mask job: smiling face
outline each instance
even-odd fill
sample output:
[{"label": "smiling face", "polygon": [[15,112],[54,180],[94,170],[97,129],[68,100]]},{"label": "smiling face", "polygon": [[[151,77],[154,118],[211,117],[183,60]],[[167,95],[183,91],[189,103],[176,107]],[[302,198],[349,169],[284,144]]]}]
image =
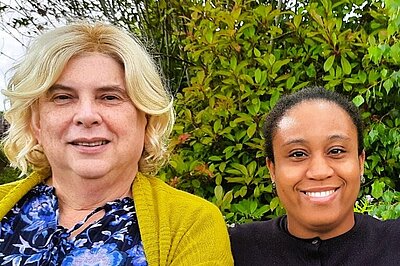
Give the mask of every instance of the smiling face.
[{"label": "smiling face", "polygon": [[357,130],[350,117],[343,109],[334,103],[322,100],[309,100],[298,104],[288,110],[279,122],[272,141],[274,149],[274,163],[267,159],[267,165],[270,171],[272,179],[276,182],[277,193],[287,212],[288,224],[288,229],[291,234],[303,238],[310,238],[318,236],[323,239],[334,237],[350,230],[354,224],[354,217],[353,206],[358,194],[360,185],[360,177],[363,173],[364,153],[358,155]]},{"label": "smiling face", "polygon": [[108,56],[96,53],[91,53],[72,58],[65,67],[60,77],[44,96],[39,98],[38,104],[32,111],[32,128],[38,141],[42,146],[51,168],[53,178],[69,178],[75,176],[92,179],[106,177],[120,178],[124,177],[133,179],[138,169],[138,163],[143,150],[146,121],[145,114],[135,108],[127,94],[123,68],[117,61]]}]

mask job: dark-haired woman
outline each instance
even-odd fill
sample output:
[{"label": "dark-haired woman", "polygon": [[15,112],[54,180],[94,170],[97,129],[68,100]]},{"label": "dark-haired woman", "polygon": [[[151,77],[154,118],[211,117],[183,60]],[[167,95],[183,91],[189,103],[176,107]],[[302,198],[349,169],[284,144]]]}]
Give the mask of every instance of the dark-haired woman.
[{"label": "dark-haired woman", "polygon": [[266,143],[267,165],[278,195],[287,212],[285,216],[272,220],[241,225],[232,228],[230,233],[235,265],[400,265],[399,241],[400,237],[400,220],[381,221],[367,215],[355,214],[353,209],[363,177],[365,156],[363,145],[361,119],[357,108],[349,101],[337,93],[314,87],[304,89],[296,93],[282,98],[266,118],[264,132]]}]

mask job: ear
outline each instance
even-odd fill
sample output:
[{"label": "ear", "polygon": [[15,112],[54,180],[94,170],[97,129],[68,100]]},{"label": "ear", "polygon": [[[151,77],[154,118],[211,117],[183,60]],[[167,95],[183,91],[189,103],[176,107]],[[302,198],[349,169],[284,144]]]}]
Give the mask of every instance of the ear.
[{"label": "ear", "polygon": [[40,144],[40,137],[41,133],[40,126],[40,118],[38,105],[37,103],[33,103],[31,107],[31,117],[30,126],[33,133],[38,143]]},{"label": "ear", "polygon": [[364,170],[365,156],[365,150],[363,150],[361,154],[359,156],[359,163],[360,171],[360,175],[363,175],[364,174]]},{"label": "ear", "polygon": [[272,181],[275,182],[275,169],[274,162],[271,162],[273,161],[267,158],[266,159],[266,163],[267,167],[269,170]]}]

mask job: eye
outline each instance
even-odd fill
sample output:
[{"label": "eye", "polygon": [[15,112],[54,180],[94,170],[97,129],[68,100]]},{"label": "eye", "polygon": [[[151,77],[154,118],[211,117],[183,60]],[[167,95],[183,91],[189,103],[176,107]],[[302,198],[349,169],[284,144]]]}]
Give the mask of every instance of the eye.
[{"label": "eye", "polygon": [[330,150],[329,153],[333,155],[340,155],[346,152],[344,149],[340,148],[334,148]]},{"label": "eye", "polygon": [[122,96],[117,93],[114,93],[110,92],[112,93],[107,93],[100,95],[100,99],[106,103],[107,104],[117,104],[124,100],[123,96]]},{"label": "eye", "polygon": [[73,99],[73,96],[68,94],[56,94],[51,97],[51,99],[52,101],[58,104],[61,104],[66,103]]},{"label": "eye", "polygon": [[306,155],[306,153],[302,151],[293,151],[295,152],[291,152],[289,155],[289,157],[300,158],[305,157]]},{"label": "eye", "polygon": [[105,95],[101,98],[108,101],[118,100],[120,98],[114,95]]}]

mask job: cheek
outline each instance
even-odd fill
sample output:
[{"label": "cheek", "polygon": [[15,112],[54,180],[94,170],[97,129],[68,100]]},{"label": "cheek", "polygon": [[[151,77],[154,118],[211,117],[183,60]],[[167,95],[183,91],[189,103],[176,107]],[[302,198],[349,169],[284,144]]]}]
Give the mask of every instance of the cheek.
[{"label": "cheek", "polygon": [[362,171],[360,167],[358,159],[353,161],[349,161],[344,164],[343,164],[336,168],[336,173],[337,171],[338,175],[348,179],[348,181],[353,181],[351,182],[358,181],[359,181],[360,177],[361,177]]},{"label": "cheek", "polygon": [[293,186],[303,179],[306,173],[304,168],[298,165],[296,166],[291,166],[290,164],[286,164],[283,166],[279,167],[279,166],[275,168],[275,176],[277,184],[279,184],[283,187],[288,186]]},{"label": "cheek", "polygon": [[63,135],[67,130],[67,124],[65,120],[65,116],[61,115],[55,116],[53,115],[41,116],[40,127],[37,138],[42,142],[40,143],[50,143],[55,141],[55,139],[61,139]]}]

